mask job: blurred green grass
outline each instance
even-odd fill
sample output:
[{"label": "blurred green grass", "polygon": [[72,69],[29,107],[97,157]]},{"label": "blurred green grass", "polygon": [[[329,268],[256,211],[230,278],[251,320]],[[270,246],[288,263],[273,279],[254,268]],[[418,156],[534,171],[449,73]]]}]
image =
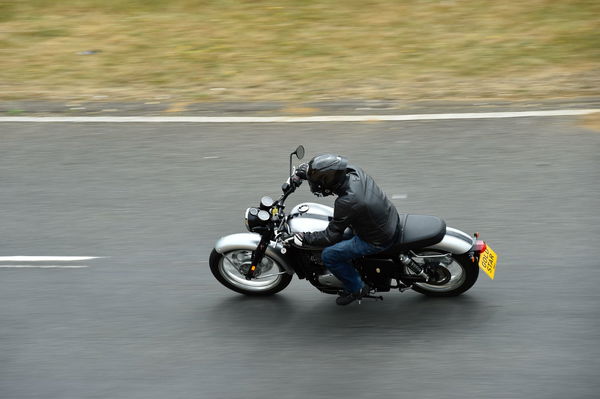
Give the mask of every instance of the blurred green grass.
[{"label": "blurred green grass", "polygon": [[[344,0],[217,1],[205,0],[32,0],[12,1],[0,0],[0,99],[25,98],[67,99],[106,95],[113,99],[144,99],[161,96],[182,100],[309,100],[356,98],[432,99],[447,98],[528,98],[599,95],[600,82],[600,2],[596,0],[541,0],[497,2],[485,0],[442,1]],[[98,51],[88,55],[80,54],[90,50]]]}]

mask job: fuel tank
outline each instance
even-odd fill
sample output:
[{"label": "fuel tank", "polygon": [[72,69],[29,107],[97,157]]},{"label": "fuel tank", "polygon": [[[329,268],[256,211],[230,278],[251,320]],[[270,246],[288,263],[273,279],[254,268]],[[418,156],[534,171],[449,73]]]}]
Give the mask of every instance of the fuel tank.
[{"label": "fuel tank", "polygon": [[289,223],[291,233],[304,232],[313,232],[322,231],[326,229],[330,221],[333,217],[333,208],[328,206],[316,203],[302,203],[295,206],[291,211]]}]

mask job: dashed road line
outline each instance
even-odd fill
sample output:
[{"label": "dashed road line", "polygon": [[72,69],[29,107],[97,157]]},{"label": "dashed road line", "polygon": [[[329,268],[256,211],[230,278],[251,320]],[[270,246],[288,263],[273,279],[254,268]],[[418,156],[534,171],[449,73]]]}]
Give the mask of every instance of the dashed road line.
[{"label": "dashed road line", "polygon": [[50,262],[57,261],[55,262],[66,261],[76,261],[85,260],[98,259],[102,257],[80,256],[0,256],[0,262],[4,262],[8,261],[11,262]]},{"label": "dashed road line", "polygon": [[82,265],[23,265],[25,264],[17,265],[4,265],[0,264],[0,269],[16,268],[17,269],[76,269],[87,268],[90,266]]},{"label": "dashed road line", "polygon": [[[99,259],[103,257],[81,256],[0,256],[0,269],[78,269],[87,268],[90,266],[84,265],[72,265],[50,264],[35,264],[37,262],[68,262]],[[27,264],[29,263],[34,263],[34,264]]]}]

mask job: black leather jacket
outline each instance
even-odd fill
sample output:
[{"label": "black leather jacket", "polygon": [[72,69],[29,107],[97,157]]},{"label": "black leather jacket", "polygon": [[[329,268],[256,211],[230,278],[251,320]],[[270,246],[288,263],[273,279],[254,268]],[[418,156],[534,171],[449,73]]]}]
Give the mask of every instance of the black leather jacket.
[{"label": "black leather jacket", "polygon": [[346,172],[346,180],[335,193],[339,196],[334,203],[334,215],[325,231],[304,233],[304,243],[310,246],[323,247],[332,245],[342,240],[343,232],[347,227],[351,227],[356,235],[368,243],[378,246],[385,246],[391,244],[399,231],[399,217],[395,207],[371,177],[358,167],[348,165]]}]

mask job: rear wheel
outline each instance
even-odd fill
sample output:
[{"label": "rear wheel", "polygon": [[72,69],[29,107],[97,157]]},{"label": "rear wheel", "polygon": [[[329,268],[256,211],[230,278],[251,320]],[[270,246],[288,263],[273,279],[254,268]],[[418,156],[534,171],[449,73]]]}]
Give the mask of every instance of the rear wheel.
[{"label": "rear wheel", "polygon": [[244,249],[235,249],[221,254],[213,249],[210,256],[209,261],[211,272],[219,282],[228,288],[236,292],[252,296],[265,296],[272,295],[282,290],[288,286],[292,279],[292,275],[285,273],[284,269],[278,262],[266,255],[257,267],[254,278],[250,280],[245,279],[245,274],[251,266],[252,251]]},{"label": "rear wheel", "polygon": [[[465,255],[454,255],[446,257],[436,257],[436,255],[443,255],[443,252],[432,250],[422,250],[413,252],[419,256],[424,256],[423,258],[413,257],[413,259],[421,268],[427,268],[434,281],[430,283],[415,283],[412,288],[416,291],[427,296],[438,297],[446,297],[457,296],[463,293],[472,287],[477,280],[479,272],[477,264],[473,262]],[[411,274],[415,274],[407,267],[404,273]]]}]

